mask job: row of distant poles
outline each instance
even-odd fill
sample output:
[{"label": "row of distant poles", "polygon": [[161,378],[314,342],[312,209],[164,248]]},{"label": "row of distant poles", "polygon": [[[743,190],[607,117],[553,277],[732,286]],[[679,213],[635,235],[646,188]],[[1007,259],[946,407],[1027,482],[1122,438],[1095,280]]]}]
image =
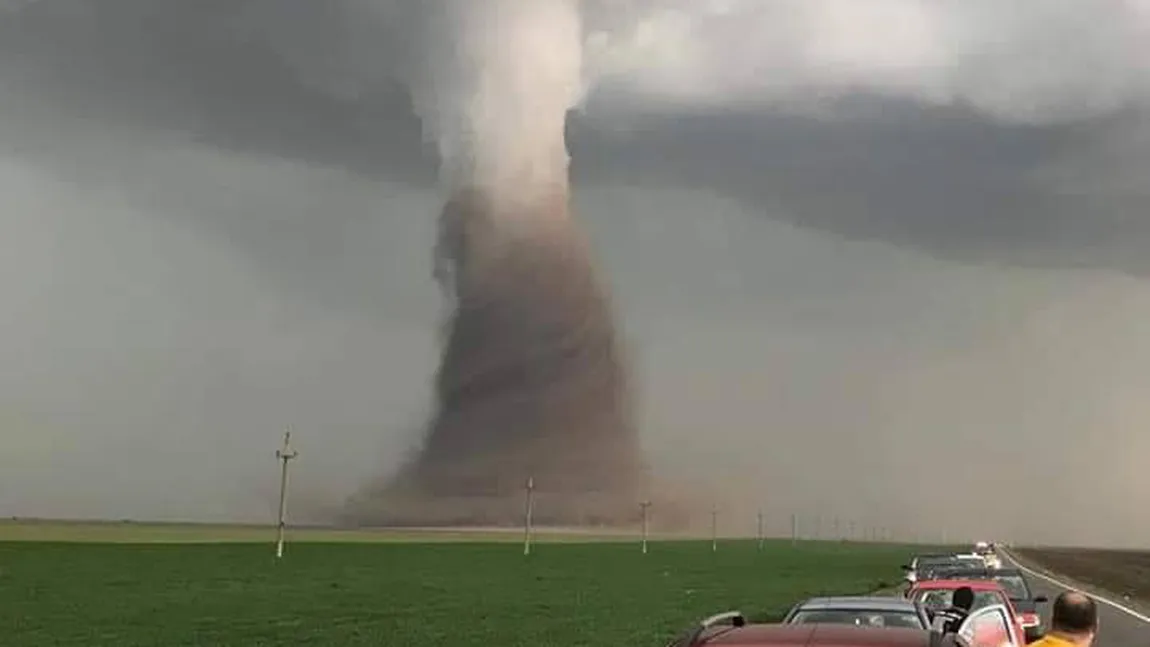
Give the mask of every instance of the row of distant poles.
[{"label": "row of distant poles", "polygon": [[[530,555],[534,538],[533,517],[535,484],[533,477],[527,479],[525,488],[526,494],[523,541],[523,555]],[[650,511],[653,504],[649,499],[638,503],[641,514],[641,552],[647,555],[649,543]],[[718,522],[719,510],[714,505],[710,512],[710,536],[712,553],[718,551]],[[756,536],[759,550],[763,550],[765,543],[765,514],[760,510],[757,514],[757,531]],[[885,529],[870,528],[865,537],[870,541],[888,541],[892,538]],[[791,544],[796,545],[800,539],[798,514],[790,514]],[[839,521],[837,517],[834,522],[835,529],[834,534],[839,535]],[[849,522],[851,538],[855,533],[855,522]],[[821,519],[815,526],[821,526]],[[816,538],[820,533],[816,529]]]},{"label": "row of distant poles", "polygon": [[[275,553],[276,559],[283,558],[286,526],[288,479],[288,464],[300,454],[291,445],[291,432],[290,427],[284,434],[282,446],[275,453],[281,464],[279,500]],[[534,537],[533,517],[535,498],[535,484],[533,476],[526,480],[523,545],[523,555],[531,554]],[[651,500],[644,500],[638,504],[641,512],[641,553],[648,554]],[[711,549],[713,553],[718,550],[718,507],[711,507]],[[763,549],[765,541],[764,526],[765,515],[760,510],[757,515],[757,533],[758,549]],[[791,514],[791,534],[792,544],[797,543],[799,536],[797,515]],[[872,533],[871,540],[889,539],[884,531],[880,533],[876,531]],[[837,535],[838,519],[835,523]]]}]

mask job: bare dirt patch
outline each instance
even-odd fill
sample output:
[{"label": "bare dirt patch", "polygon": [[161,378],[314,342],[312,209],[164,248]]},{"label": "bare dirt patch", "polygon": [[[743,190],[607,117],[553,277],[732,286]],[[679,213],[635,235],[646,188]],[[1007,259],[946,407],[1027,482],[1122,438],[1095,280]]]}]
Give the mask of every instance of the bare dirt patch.
[{"label": "bare dirt patch", "polygon": [[1093,587],[1145,603],[1150,602],[1150,551],[1112,550],[1071,548],[1018,549],[1022,557],[1033,561],[1050,570],[1069,577],[1086,586]]}]

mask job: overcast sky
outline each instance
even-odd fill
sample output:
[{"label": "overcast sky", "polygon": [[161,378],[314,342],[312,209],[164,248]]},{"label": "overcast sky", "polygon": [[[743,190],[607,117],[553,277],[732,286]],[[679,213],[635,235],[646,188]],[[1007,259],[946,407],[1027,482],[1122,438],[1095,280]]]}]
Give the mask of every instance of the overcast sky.
[{"label": "overcast sky", "polygon": [[[1150,452],[1150,340],[1144,332],[1150,306],[1150,3],[1137,0],[1035,2],[856,0],[599,0],[587,3],[589,96],[568,127],[578,208],[612,283],[642,384],[644,442],[660,472],[719,496],[739,530],[753,528],[753,505],[768,505],[781,531],[790,512],[823,513],[918,533],[995,533],[1019,540],[1118,542],[1150,530],[1134,501],[1150,487],[1141,458]],[[43,0],[0,4],[0,241],[0,515],[263,519],[274,513],[275,447],[284,426],[293,424],[302,455],[296,466],[295,510],[319,515],[416,444],[428,407],[441,300],[430,274],[437,197],[434,162],[394,75],[394,15],[385,0],[342,0],[308,5],[260,0]]]}]

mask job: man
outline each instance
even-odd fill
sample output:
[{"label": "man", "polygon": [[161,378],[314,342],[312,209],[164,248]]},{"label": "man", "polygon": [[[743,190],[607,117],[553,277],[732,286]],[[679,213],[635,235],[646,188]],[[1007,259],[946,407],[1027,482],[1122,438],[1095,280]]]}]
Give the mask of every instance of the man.
[{"label": "man", "polygon": [[951,596],[951,602],[948,608],[939,610],[934,616],[935,620],[941,623],[942,630],[946,633],[955,633],[972,611],[975,596],[973,590],[967,586],[963,586],[954,590]]},{"label": "man", "polygon": [[1050,623],[1050,629],[1044,638],[1032,643],[1028,647],[1091,647],[1098,628],[1097,606],[1093,599],[1082,593],[1074,591],[1067,591],[1059,595],[1054,601]]}]

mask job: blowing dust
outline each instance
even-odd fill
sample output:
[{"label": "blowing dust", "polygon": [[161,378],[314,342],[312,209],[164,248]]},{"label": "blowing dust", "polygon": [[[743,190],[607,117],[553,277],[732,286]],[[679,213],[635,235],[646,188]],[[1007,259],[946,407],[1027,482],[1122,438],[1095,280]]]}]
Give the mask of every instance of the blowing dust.
[{"label": "blowing dust", "polygon": [[452,305],[435,385],[436,409],[426,431],[423,449],[397,476],[371,486],[349,503],[348,518],[360,524],[518,524],[523,516],[523,489],[530,478],[537,496],[536,520],[551,525],[610,525],[634,522],[646,487],[626,354],[617,335],[610,295],[595,270],[587,244],[571,213],[565,128],[567,113],[582,95],[582,28],[578,3],[570,0],[440,0],[404,6],[419,31],[405,60],[416,61],[406,76],[415,107],[441,158],[441,180],[449,198],[441,214],[435,274]]}]

